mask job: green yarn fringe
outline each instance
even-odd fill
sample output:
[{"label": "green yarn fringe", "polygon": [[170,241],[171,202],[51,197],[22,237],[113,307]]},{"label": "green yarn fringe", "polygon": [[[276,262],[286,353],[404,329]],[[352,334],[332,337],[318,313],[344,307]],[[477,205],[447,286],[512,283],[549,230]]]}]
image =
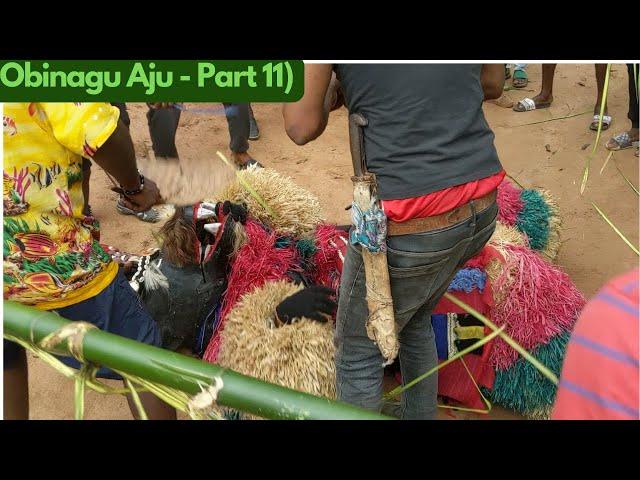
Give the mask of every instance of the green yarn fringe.
[{"label": "green yarn fringe", "polygon": [[[493,390],[484,392],[492,401],[534,419],[547,419],[550,415],[555,399],[557,387],[545,377],[530,363],[521,357],[513,366],[505,370],[497,370]],[[559,378],[568,341],[570,336],[570,332],[564,332],[555,336],[546,344],[540,345],[531,354],[546,366]]]},{"label": "green yarn fringe", "polygon": [[314,239],[300,239],[296,240],[290,237],[285,236],[281,237],[278,237],[275,242],[275,248],[284,248],[288,247],[293,244],[294,244],[299,253],[303,259],[308,259],[312,257],[317,251],[317,247]]},{"label": "green yarn fringe", "polygon": [[278,248],[285,248],[289,246],[293,243],[293,240],[289,237],[278,237],[275,242],[275,247]]},{"label": "green yarn fringe", "polygon": [[542,250],[546,247],[549,237],[551,210],[538,190],[526,189],[521,192],[521,198],[523,202],[523,207],[516,220],[516,227],[528,237],[531,248],[535,250]]}]

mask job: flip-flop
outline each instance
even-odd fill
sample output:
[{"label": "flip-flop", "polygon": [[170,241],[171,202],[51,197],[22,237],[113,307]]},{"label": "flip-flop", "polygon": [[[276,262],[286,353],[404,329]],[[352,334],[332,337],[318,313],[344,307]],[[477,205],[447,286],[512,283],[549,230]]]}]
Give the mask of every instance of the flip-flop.
[{"label": "flip-flop", "polygon": [[527,86],[528,84],[528,77],[527,72],[521,69],[516,69],[518,70],[514,70],[512,84],[514,88],[523,88]]},{"label": "flip-flop", "polygon": [[629,132],[623,132],[614,136],[606,143],[605,147],[609,150],[613,151],[617,151],[627,149],[637,145],[639,141],[632,141],[628,133]]},{"label": "flip-flop", "polygon": [[[612,117],[608,115],[603,115],[602,120],[602,131],[607,130],[610,126],[612,122]],[[593,131],[597,131],[600,117],[601,116],[597,114],[593,116],[592,123],[591,123],[589,128]]]},{"label": "flip-flop", "polygon": [[155,209],[151,208],[145,211],[141,212],[136,212],[126,207],[122,203],[121,197],[116,204],[116,208],[119,213],[125,215],[133,215],[137,217],[144,222],[155,223],[159,221],[160,217],[159,213]]},{"label": "flip-flop", "polygon": [[261,164],[257,161],[251,158],[245,164],[238,167],[240,170],[244,170],[251,166],[255,166],[254,165],[258,168],[264,168],[262,164]]},{"label": "flip-flop", "polygon": [[549,108],[552,102],[537,103],[533,100],[529,98],[524,98],[516,103],[513,107],[513,111],[520,112],[532,111],[538,109],[542,109]]}]

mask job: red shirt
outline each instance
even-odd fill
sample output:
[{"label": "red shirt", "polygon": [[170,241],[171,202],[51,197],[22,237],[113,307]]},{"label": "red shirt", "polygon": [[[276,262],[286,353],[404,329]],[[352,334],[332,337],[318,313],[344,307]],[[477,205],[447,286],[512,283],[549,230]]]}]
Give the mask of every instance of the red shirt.
[{"label": "red shirt", "polygon": [[484,196],[497,188],[505,176],[505,170],[485,178],[430,193],[426,195],[413,198],[393,200],[382,200],[382,207],[388,219],[395,222],[402,222],[412,219],[438,215],[452,210],[473,200]]},{"label": "red shirt", "polygon": [[571,335],[564,362],[552,419],[639,419],[639,375],[640,371],[639,354],[639,268],[610,281],[585,307]]}]

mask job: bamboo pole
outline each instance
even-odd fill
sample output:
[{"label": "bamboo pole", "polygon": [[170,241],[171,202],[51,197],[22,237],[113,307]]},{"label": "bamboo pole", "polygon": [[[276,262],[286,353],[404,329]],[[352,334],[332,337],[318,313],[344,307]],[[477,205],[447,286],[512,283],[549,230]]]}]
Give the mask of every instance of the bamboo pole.
[{"label": "bamboo pole", "polygon": [[[194,395],[199,394],[204,386],[215,385],[217,379],[222,379],[223,385],[217,396],[217,404],[232,408],[270,419],[328,419],[381,420],[390,418],[343,403],[311,395],[261,381],[197,359],[145,344],[96,329],[86,331],[82,344],[84,358],[88,361]],[[29,342],[36,344],[48,335],[69,324],[69,321],[51,312],[43,311],[17,303],[4,301],[4,328],[6,333]],[[65,341],[56,348],[56,353],[69,355]]]}]

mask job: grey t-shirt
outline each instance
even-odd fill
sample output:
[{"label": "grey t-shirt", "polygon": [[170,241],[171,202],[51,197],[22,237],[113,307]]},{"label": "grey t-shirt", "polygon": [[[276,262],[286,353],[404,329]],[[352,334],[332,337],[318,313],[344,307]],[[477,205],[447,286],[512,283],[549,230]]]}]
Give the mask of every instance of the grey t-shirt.
[{"label": "grey t-shirt", "polygon": [[352,113],[360,113],[369,121],[364,130],[364,142],[368,170],[376,174],[379,197],[384,200],[411,198],[486,177],[499,172],[502,168],[494,144],[494,134],[486,122],[482,109],[483,93],[480,81],[481,65],[461,64],[392,64],[339,64],[334,67],[343,88],[348,109]]}]

